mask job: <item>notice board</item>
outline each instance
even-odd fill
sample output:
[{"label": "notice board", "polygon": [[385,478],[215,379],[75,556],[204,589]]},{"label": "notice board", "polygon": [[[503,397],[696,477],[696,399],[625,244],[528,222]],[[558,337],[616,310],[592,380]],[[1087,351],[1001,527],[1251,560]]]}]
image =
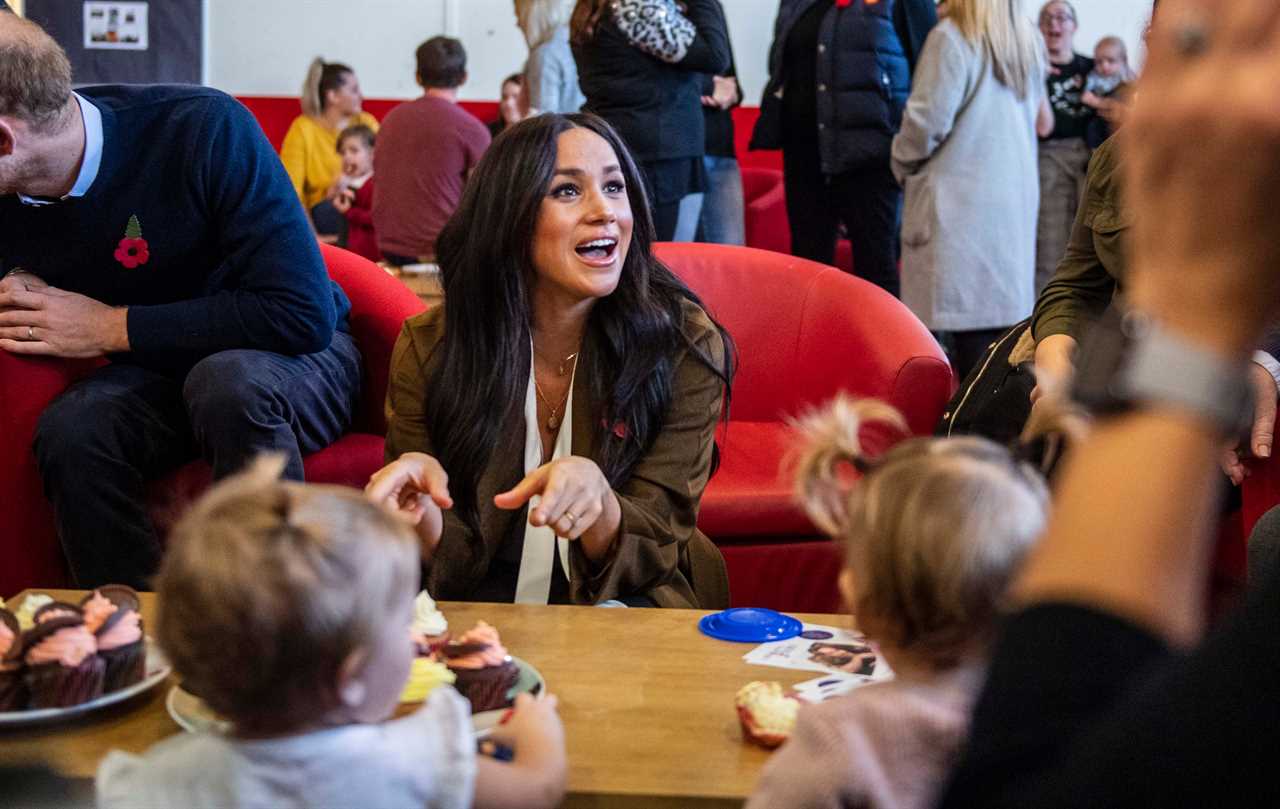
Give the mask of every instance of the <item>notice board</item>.
[{"label": "notice board", "polygon": [[152,0],[148,2],[114,2],[107,0],[25,0],[25,15],[45,28],[66,51],[73,69],[73,80],[77,85],[111,83],[201,83],[203,51],[203,0]]}]

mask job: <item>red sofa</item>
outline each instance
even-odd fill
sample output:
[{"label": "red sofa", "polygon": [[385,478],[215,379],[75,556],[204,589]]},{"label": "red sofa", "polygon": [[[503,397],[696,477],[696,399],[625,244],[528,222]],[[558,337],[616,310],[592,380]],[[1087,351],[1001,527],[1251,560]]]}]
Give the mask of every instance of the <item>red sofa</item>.
[{"label": "red sofa", "polygon": [[741,172],[743,187],[746,246],[783,253],[790,253],[790,231],[782,172],[774,169],[743,166]]},{"label": "red sofa", "polygon": [[[0,594],[8,595],[31,586],[53,587],[68,583],[67,573],[31,450],[34,429],[45,404],[96,363],[72,362],[17,356],[0,351],[0,452],[5,460],[0,467],[0,488],[9,499],[0,535]],[[370,474],[381,466],[385,424],[383,407],[391,352],[404,319],[424,309],[420,300],[403,285],[366,260],[342,249],[320,246],[331,277],[341,285],[353,304],[349,322],[364,359],[364,378],[360,405],[351,431],[333,445],[304,459],[308,480],[362,487]],[[193,462],[156,484],[149,493],[153,516],[162,532],[194,497],[209,484],[210,471],[204,462]]]},{"label": "red sofa", "polygon": [[896,299],[868,283],[833,268],[778,253],[754,249],[698,244],[659,244],[656,252],[703,300],[712,314],[733,336],[740,356],[728,424],[721,432],[722,464],[705,492],[698,524],[723,551],[729,570],[734,605],[767,606],[798,611],[832,611],[840,608],[835,582],[838,565],[836,550],[792,503],[790,485],[780,467],[793,441],[786,420],[845,391],[856,396],[883,398],[903,412],[914,434],[930,433],[954,387],[953,373],[942,351],[924,326]]}]

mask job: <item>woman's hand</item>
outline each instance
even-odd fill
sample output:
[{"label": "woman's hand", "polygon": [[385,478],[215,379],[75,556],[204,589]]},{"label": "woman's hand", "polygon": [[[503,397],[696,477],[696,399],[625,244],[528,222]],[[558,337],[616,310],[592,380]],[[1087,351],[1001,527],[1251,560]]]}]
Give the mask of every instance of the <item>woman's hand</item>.
[{"label": "woman's hand", "polygon": [[603,555],[615,537],[620,523],[620,509],[616,496],[600,468],[590,459],[573,456],[553,461],[534,470],[512,489],[494,497],[494,503],[500,508],[510,510],[521,508],[535,495],[540,496],[538,504],[529,510],[529,523],[535,527],[548,526],[559,536],[570,540],[587,539],[585,549],[591,558],[598,558],[596,551]]},{"label": "woman's hand", "polygon": [[1073,359],[1077,343],[1076,339],[1064,334],[1056,334],[1045,337],[1037,343],[1034,362],[1038,382],[1029,396],[1033,404],[1045,395],[1047,389],[1065,390],[1070,381],[1074,371],[1074,363]]},{"label": "woman's hand", "polygon": [[424,544],[424,559],[429,559],[439,540],[443,525],[443,510],[452,508],[453,502],[448,490],[448,475],[434,457],[423,453],[404,453],[400,458],[373,474],[364,491],[370,500],[389,509],[416,528]]}]

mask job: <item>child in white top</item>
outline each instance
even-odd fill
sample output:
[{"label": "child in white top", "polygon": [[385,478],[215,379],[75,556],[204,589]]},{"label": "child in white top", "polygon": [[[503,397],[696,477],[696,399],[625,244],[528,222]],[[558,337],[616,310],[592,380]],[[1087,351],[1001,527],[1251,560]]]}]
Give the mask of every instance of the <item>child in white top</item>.
[{"label": "child in white top", "polygon": [[1115,36],[1108,36],[1101,39],[1095,47],[1095,66],[1086,79],[1085,90],[1081,98],[1082,103],[1093,109],[1098,115],[1090,122],[1085,140],[1091,148],[1097,148],[1120,126],[1128,101],[1129,91],[1137,76],[1129,65],[1127,47],[1123,39]]},{"label": "child in white top", "polygon": [[[839,398],[825,411],[809,416],[801,425],[806,441],[799,463],[796,493],[817,526],[843,543],[846,564],[839,585],[859,624],[895,671],[895,680],[861,687],[843,697],[800,708],[794,732],[768,763],[746,809],[834,809],[932,806],[964,741],[973,702],[982,684],[985,658],[1007,582],[1044,527],[1048,493],[1038,473],[996,444],[982,438],[909,439],[872,460],[862,453],[859,434],[868,422],[906,432],[903,417],[885,403]],[[863,476],[850,487],[854,470]]]},{"label": "child in white top", "polygon": [[158,638],[186,687],[232,723],[232,732],[181,734],[157,744],[141,756],[112,751],[99,768],[97,786],[99,807],[245,807],[553,807],[563,798],[565,773],[563,734],[553,698],[517,700],[513,717],[494,738],[515,748],[515,760],[507,764],[477,754],[468,703],[449,686],[438,688],[414,714],[391,720],[412,661],[410,626],[418,573],[418,547],[412,531],[354,490],[276,481],[282,464],[275,458],[213,488],[175,529],[158,580]]}]

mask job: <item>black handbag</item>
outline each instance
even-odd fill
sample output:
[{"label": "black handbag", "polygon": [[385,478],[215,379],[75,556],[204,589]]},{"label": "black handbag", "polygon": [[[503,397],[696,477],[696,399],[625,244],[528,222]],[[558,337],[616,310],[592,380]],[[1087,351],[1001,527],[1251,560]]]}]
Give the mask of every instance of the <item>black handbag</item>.
[{"label": "black handbag", "polygon": [[936,436],[979,435],[1010,447],[1017,441],[1030,414],[1031,408],[1030,393],[1036,385],[1033,363],[1033,351],[1028,351],[1023,335],[1028,332],[1030,319],[1018,323],[1000,336],[964,380],[946,408],[935,430]]}]

